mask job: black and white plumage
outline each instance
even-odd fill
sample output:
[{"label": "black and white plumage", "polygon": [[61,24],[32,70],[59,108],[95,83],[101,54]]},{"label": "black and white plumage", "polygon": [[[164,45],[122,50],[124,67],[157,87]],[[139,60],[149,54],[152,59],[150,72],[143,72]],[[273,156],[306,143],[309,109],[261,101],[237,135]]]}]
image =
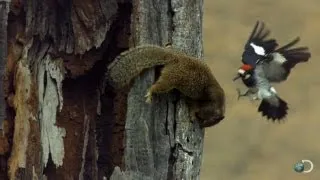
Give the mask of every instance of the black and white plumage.
[{"label": "black and white plumage", "polygon": [[277,49],[278,45],[277,41],[274,39],[267,39],[270,33],[270,30],[266,29],[264,23],[257,21],[257,22],[252,32],[249,37],[248,41],[246,42],[245,49],[242,55],[242,62],[255,68],[255,67],[258,62],[262,62],[264,66],[263,66],[267,79],[271,82],[281,82],[287,79],[290,73],[292,68],[294,68],[296,64],[308,61],[311,56],[308,47],[303,47],[291,48],[295,45],[300,41],[299,37],[295,38],[294,40],[283,46]]},{"label": "black and white plumage", "polygon": [[255,67],[257,62],[264,59],[266,55],[272,53],[278,45],[277,41],[274,39],[267,39],[270,34],[270,30],[266,28],[264,22],[261,22],[257,21],[246,43],[244,47],[244,51],[242,55],[242,60],[243,64],[246,64],[251,65],[254,69]]},{"label": "black and white plumage", "polygon": [[299,36],[284,46],[277,48],[279,43],[274,39],[267,39],[270,33],[269,29],[266,29],[264,23],[258,21],[255,26],[247,42],[246,43],[244,51],[242,55],[242,60],[243,66],[238,71],[238,76],[234,80],[241,78],[244,84],[250,89],[243,95],[239,94],[239,96],[245,96],[250,94],[254,94],[256,98],[262,100],[259,106],[258,111],[262,113],[262,115],[274,121],[278,120],[279,121],[283,119],[287,114],[288,106],[286,102],[278,96],[276,91],[271,85],[271,83],[279,83],[285,81],[288,77],[292,69],[299,63],[306,62],[310,59],[311,55],[307,47],[299,47],[293,48],[300,40]]},{"label": "black and white plumage", "polygon": [[238,72],[243,82],[249,89],[242,95],[239,91],[239,96],[247,96],[252,95],[254,100],[262,100],[258,108],[258,112],[262,112],[262,116],[266,116],[266,118],[275,121],[281,121],[286,117],[288,109],[288,105],[283,99],[278,96],[276,91],[274,87],[272,87],[264,72],[263,65],[264,64],[258,63],[255,68],[248,69],[248,66],[244,65],[240,68]]}]

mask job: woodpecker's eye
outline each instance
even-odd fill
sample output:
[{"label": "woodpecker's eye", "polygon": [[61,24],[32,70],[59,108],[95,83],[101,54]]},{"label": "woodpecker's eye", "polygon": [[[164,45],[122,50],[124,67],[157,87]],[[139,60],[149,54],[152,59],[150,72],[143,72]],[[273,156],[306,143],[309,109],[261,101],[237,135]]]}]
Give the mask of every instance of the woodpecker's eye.
[{"label": "woodpecker's eye", "polygon": [[250,74],[246,74],[244,78],[244,79],[248,79],[252,76]]}]

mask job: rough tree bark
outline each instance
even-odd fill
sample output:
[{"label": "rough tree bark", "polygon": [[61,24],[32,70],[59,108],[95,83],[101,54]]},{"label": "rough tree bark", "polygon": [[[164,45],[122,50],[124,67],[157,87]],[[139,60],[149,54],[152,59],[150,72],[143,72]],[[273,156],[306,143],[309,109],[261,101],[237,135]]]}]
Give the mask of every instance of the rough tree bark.
[{"label": "rough tree bark", "polygon": [[[0,139],[0,179],[101,179],[105,177],[112,179],[199,179],[202,155],[204,130],[200,129],[197,123],[192,123],[184,100],[176,94],[162,95],[154,99],[152,105],[145,104],[144,94],[157,76],[157,70],[150,70],[137,78],[132,88],[128,89],[128,93],[113,92],[104,82],[104,73],[107,65],[121,52],[131,47],[143,44],[155,44],[163,46],[168,43],[190,55],[202,58],[202,0],[85,0],[79,1],[73,0],[11,0],[6,37],[1,36],[0,40],[7,38],[7,61],[5,66],[3,91],[0,95],[5,97],[6,111],[3,123],[3,135]],[[1,6],[0,13],[4,13]],[[4,47],[1,52],[6,52]],[[1,26],[7,25],[2,22]]]},{"label": "rough tree bark", "polygon": [[[0,0],[0,77],[3,77],[4,75],[6,61],[7,51],[7,24],[9,9],[9,5],[10,1],[6,0]],[[5,104],[4,93],[3,82],[1,78],[0,87],[0,122],[2,125],[2,122],[5,117]]]},{"label": "rough tree bark", "polygon": [[6,157],[7,153],[9,150],[9,145],[7,139],[4,135],[3,126],[2,128],[3,121],[5,117],[6,107],[4,95],[3,77],[4,77],[7,53],[7,24],[8,20],[9,4],[10,1],[6,0],[0,0],[0,179],[5,179],[6,177]]}]

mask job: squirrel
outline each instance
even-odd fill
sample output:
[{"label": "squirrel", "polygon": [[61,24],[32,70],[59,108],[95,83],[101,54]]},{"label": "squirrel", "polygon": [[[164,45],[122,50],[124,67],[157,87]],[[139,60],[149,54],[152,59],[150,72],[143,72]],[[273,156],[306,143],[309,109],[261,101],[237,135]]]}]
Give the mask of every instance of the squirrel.
[{"label": "squirrel", "polygon": [[207,65],[202,61],[194,57],[191,57],[181,51],[166,47],[162,47],[154,45],[143,45],[125,51],[115,58],[113,62],[108,65],[106,76],[108,83],[116,90],[120,90],[131,84],[132,80],[145,70],[153,67],[162,66],[161,73],[159,77],[153,85],[148,90],[145,97],[147,103],[151,103],[153,94],[167,93],[174,89],[177,90],[185,96],[192,114],[198,120],[200,127],[209,127],[218,123],[224,119],[225,109],[225,92],[216,79]]}]

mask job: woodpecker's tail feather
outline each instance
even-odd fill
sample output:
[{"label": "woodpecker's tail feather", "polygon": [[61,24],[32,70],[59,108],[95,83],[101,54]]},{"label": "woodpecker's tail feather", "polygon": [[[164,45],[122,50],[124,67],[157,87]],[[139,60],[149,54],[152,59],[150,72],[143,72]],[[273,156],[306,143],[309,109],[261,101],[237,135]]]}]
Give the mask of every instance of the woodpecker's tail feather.
[{"label": "woodpecker's tail feather", "polygon": [[275,106],[271,104],[266,100],[262,100],[257,111],[262,113],[262,116],[267,116],[265,117],[269,120],[270,118],[273,122],[278,121],[283,121],[287,114],[288,106],[288,105],[284,100],[279,97],[278,96],[279,102],[279,106]]}]

